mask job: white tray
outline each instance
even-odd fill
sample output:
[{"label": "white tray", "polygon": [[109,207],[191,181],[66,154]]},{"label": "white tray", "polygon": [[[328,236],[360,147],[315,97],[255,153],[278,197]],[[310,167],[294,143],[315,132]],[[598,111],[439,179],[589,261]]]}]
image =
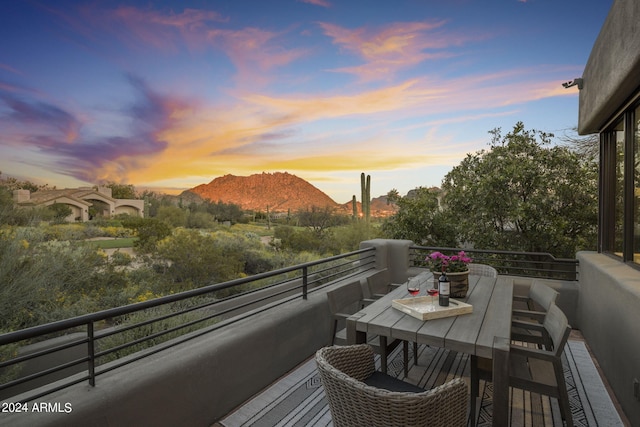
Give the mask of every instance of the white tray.
[{"label": "white tray", "polygon": [[434,296],[433,307],[431,304],[432,297],[428,296],[392,300],[392,307],[421,320],[427,320],[453,316],[471,313],[473,308],[472,305],[450,298],[449,306],[445,307],[438,305],[438,298]]}]

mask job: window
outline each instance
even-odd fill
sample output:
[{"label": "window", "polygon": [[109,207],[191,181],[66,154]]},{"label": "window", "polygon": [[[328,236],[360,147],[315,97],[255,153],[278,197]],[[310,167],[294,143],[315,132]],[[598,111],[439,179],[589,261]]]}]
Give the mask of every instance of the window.
[{"label": "window", "polygon": [[600,183],[600,213],[599,242],[600,250],[614,255],[625,261],[637,263],[640,267],[640,104],[637,104],[621,113],[610,128],[601,134]]},{"label": "window", "polygon": [[623,121],[620,121],[614,128],[612,136],[612,141],[615,145],[615,193],[614,198],[615,202],[614,207],[615,212],[614,240],[614,244],[613,251],[620,256],[622,256],[623,250],[624,237],[623,233],[624,229],[624,155],[625,148],[624,143],[624,130]]},{"label": "window", "polygon": [[640,122],[638,121],[640,118],[640,106],[637,106],[633,112],[631,119],[632,127],[632,133],[634,152],[634,165],[633,170],[634,174],[633,181],[634,185],[633,192],[633,228],[634,232],[633,239],[633,262],[640,263]]}]

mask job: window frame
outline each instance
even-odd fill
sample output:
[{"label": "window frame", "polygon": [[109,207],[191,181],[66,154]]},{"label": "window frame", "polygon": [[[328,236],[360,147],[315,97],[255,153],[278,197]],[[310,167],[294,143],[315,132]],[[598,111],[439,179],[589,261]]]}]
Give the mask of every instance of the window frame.
[{"label": "window frame", "polygon": [[[636,109],[640,108],[640,91],[638,91],[619,113],[614,116],[600,133],[599,174],[598,251],[612,256],[640,269],[640,261],[636,262],[634,250],[635,232],[634,214],[636,201],[635,192],[635,182],[636,178],[635,163],[636,156],[640,156],[635,150],[640,150],[640,141],[635,141],[636,121]],[[616,127],[623,123],[624,156],[623,161],[623,189],[622,254],[616,253],[616,179],[617,155],[616,146],[617,142]]]}]

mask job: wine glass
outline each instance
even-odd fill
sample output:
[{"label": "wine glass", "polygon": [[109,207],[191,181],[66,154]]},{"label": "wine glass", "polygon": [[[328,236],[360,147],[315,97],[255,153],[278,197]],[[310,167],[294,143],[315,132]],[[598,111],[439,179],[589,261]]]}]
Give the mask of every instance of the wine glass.
[{"label": "wine glass", "polygon": [[420,290],[419,281],[414,279],[415,278],[410,278],[407,282],[407,290],[412,297],[414,297],[418,294]]},{"label": "wine glass", "polygon": [[427,288],[427,293],[430,297],[431,295],[431,307],[430,311],[434,311],[435,309],[434,301],[434,297],[439,295],[438,289],[434,288],[429,288],[428,290]]}]

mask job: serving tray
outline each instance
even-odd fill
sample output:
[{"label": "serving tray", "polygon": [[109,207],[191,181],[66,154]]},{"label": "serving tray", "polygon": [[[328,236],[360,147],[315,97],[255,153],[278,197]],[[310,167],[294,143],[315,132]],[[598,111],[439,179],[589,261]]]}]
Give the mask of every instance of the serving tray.
[{"label": "serving tray", "polygon": [[434,297],[433,311],[432,312],[431,297],[429,296],[392,300],[392,307],[421,320],[427,320],[453,316],[471,313],[473,309],[472,305],[450,298],[449,306],[445,307],[438,305],[437,297]]}]

